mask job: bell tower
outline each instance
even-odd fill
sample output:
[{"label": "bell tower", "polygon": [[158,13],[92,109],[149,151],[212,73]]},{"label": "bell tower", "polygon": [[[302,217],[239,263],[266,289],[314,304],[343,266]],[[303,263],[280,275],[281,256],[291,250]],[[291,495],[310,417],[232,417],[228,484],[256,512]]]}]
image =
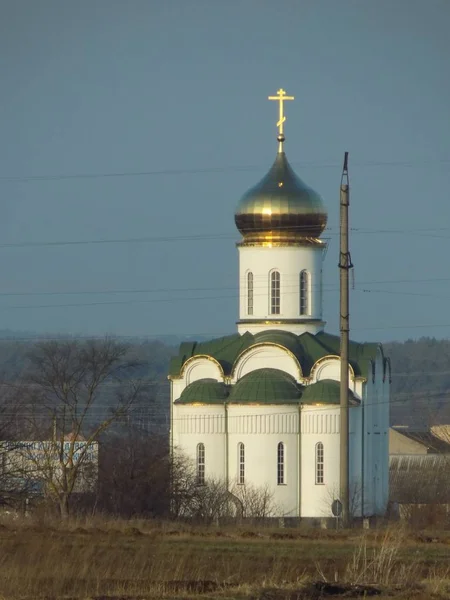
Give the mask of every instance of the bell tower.
[{"label": "bell tower", "polygon": [[307,331],[314,334],[322,330],[325,324],[322,319],[322,263],[326,243],[319,238],[327,224],[327,214],[321,197],[298,177],[288,162],[284,149],[284,124],[286,120],[284,113],[284,101],[295,99],[280,88],[275,96],[269,96],[269,100],[277,100],[279,104],[278,135],[278,152],[272,167],[262,180],[244,194],[240,201],[235,214],[235,223],[243,238],[237,245],[239,253],[239,279],[240,299],[238,329],[240,334],[248,331],[252,333],[273,328],[299,334]]}]

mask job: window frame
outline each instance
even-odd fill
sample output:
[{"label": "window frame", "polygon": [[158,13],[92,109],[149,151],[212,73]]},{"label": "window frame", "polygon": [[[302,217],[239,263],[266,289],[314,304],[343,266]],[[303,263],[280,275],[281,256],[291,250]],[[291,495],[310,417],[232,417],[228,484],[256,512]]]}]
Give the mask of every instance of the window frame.
[{"label": "window frame", "polygon": [[275,269],[270,272],[269,277],[269,313],[272,315],[281,315],[281,276],[279,271]]},{"label": "window frame", "polygon": [[254,313],[254,276],[252,271],[247,272],[247,315],[252,316]]},{"label": "window frame", "polygon": [[277,445],[277,485],[286,485],[286,468],[285,454],[286,456],[285,446],[284,442],[279,442]]},{"label": "window frame", "polygon": [[325,485],[324,476],[324,446],[323,442],[317,442],[315,446],[315,485]]},{"label": "window frame", "polygon": [[202,443],[198,443],[196,451],[196,483],[200,486],[205,485],[205,445]]},{"label": "window frame", "polygon": [[299,275],[299,314],[302,316],[309,316],[311,313],[311,295],[310,274],[307,269],[303,269]]},{"label": "window frame", "polygon": [[237,475],[238,475],[237,479],[238,485],[245,485],[245,446],[243,442],[239,442],[238,447],[238,471]]}]

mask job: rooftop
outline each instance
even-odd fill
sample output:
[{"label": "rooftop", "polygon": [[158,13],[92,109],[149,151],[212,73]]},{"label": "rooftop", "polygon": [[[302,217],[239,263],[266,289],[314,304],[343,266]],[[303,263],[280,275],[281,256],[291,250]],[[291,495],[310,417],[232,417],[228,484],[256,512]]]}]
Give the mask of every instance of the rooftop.
[{"label": "rooftop", "polygon": [[[271,368],[261,368],[244,375],[235,385],[227,385],[212,379],[203,379],[193,382],[184,389],[176,404],[325,404],[340,404],[340,389],[339,382],[332,380],[323,380],[311,385],[304,387],[298,384],[292,376],[280,370]],[[349,394],[351,404],[358,403],[350,389]]]},{"label": "rooftop", "polygon": [[[181,344],[177,355],[171,359],[169,370],[169,376],[178,378],[185,362],[191,357],[203,355],[212,357],[218,361],[226,375],[231,375],[234,365],[242,352],[258,344],[271,343],[284,347],[294,355],[300,363],[304,376],[309,376],[313,365],[321,358],[331,355],[340,355],[340,341],[339,337],[321,331],[316,335],[305,333],[298,335],[289,332],[278,330],[268,330],[253,334],[247,332],[242,335],[236,333],[231,335],[202,342],[185,342]],[[371,370],[371,364],[381,346],[375,343],[359,343],[351,341],[349,351],[350,363],[356,376],[368,377]]]}]

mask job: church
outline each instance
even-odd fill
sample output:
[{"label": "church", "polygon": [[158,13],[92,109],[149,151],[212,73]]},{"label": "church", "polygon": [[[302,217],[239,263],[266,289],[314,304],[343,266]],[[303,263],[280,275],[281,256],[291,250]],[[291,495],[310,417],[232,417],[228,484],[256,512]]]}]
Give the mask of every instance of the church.
[{"label": "church", "polygon": [[[321,237],[327,224],[327,212],[321,196],[302,181],[289,164],[284,149],[284,101],[294,99],[280,89],[276,95],[268,98],[279,102],[278,149],[275,161],[264,178],[242,196],[235,212],[235,224],[242,238],[237,244],[239,259],[239,317],[236,334],[207,341],[182,343],[170,365],[171,405],[170,447],[190,457],[195,465],[198,486],[206,484],[209,478],[224,481],[230,490],[247,485],[270,489],[278,517],[312,519],[332,517],[331,504],[339,496],[340,392],[340,338],[326,331],[322,310],[323,285],[322,270],[327,244]],[[380,344],[349,342],[349,493],[351,513],[354,517],[384,515],[388,503],[390,364]]]}]

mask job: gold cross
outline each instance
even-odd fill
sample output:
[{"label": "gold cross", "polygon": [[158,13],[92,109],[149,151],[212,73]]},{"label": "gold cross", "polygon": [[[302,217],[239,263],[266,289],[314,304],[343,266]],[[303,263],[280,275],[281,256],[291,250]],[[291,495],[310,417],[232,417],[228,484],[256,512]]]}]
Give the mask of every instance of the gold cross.
[{"label": "gold cross", "polygon": [[287,96],[285,90],[279,89],[276,96],[269,96],[268,99],[270,100],[274,100],[279,102],[279,119],[277,123],[278,130],[279,152],[282,152],[282,145],[284,141],[284,129],[283,125],[286,119],[284,115],[283,108],[283,101],[295,100],[293,96]]}]

